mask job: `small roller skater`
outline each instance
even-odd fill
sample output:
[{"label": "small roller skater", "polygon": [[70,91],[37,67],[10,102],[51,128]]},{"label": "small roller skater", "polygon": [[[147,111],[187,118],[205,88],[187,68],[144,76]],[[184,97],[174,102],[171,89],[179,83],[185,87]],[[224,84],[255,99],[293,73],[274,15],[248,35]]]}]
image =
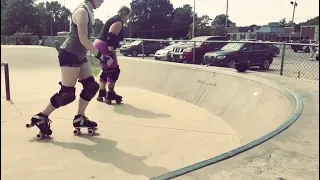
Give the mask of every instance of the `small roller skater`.
[{"label": "small roller skater", "polygon": [[87,51],[90,51],[98,59],[106,63],[113,60],[110,56],[102,55],[97,48],[94,47],[90,40],[93,33],[94,18],[93,13],[93,9],[99,8],[103,2],[103,0],[86,0],[78,6],[72,14],[71,19],[72,21],[69,35],[59,49],[59,53],[58,57],[62,75],[63,76],[60,83],[61,89],[50,98],[50,102],[43,111],[33,116],[30,123],[26,127],[31,127],[35,125],[38,127],[43,135],[51,135],[50,122],[49,115],[55,110],[71,103],[76,100],[75,87],[77,80],[84,86],[80,94],[78,110],[73,121],[73,126],[78,129],[85,127],[91,130],[88,134],[93,134],[95,129],[97,128],[97,123],[88,119],[84,114],[87,107],[92,98],[94,98],[99,89],[99,85],[95,80],[92,73],[91,68],[86,57]]},{"label": "small roller skater", "polygon": [[[115,84],[118,79],[120,74],[120,70],[115,50],[119,45],[120,41],[124,40],[123,24],[127,22],[129,18],[131,13],[131,9],[123,5],[119,10],[117,15],[114,16],[107,20],[102,29],[97,39],[93,43],[96,48],[104,55],[109,55],[113,60],[107,63],[101,62],[102,72],[100,76],[99,88],[99,92],[97,100],[100,101],[105,101],[109,105],[114,99],[118,103],[122,103],[122,96],[118,95],[114,90]],[[106,85],[108,86],[108,90],[106,90]]]}]

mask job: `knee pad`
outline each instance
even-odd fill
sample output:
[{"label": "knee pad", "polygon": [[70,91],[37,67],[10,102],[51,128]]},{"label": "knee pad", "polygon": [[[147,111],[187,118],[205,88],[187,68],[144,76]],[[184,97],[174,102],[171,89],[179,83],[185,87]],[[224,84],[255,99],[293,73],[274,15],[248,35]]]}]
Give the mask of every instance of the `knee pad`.
[{"label": "knee pad", "polygon": [[62,85],[60,81],[61,88],[59,92],[53,95],[50,99],[51,104],[56,108],[58,108],[62,106],[64,106],[71,103],[72,102],[76,99],[75,92],[75,88],[73,87],[67,87]]},{"label": "knee pad", "polygon": [[83,87],[83,89],[80,94],[80,97],[85,100],[88,101],[89,101],[95,96],[99,89],[99,85],[92,76],[90,77],[89,77],[78,82],[82,83]]},{"label": "knee pad", "polygon": [[100,76],[100,80],[103,82],[109,82],[111,79],[112,83],[114,83],[118,80],[120,73],[120,69],[118,68],[110,68],[108,69],[104,69],[101,75]]}]

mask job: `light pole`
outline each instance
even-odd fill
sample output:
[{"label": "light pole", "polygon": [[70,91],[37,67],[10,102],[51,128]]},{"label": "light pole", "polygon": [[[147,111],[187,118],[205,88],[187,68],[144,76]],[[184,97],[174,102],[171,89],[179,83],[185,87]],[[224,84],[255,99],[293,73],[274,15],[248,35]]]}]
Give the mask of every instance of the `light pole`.
[{"label": "light pole", "polygon": [[227,37],[227,33],[228,21],[228,9],[229,3],[228,5],[228,0],[227,0],[226,9],[226,13],[225,26],[225,32],[226,30],[225,34]]},{"label": "light pole", "polygon": [[66,8],[66,3],[65,5],[66,1],[64,0],[65,14],[65,31],[67,31],[67,18],[66,11],[67,13]]},{"label": "light pole", "polygon": [[[193,18],[192,33],[192,38],[196,37],[195,36],[195,8],[196,0],[194,0],[193,9]],[[193,47],[193,64],[195,64],[195,46],[196,42],[194,42]]]},{"label": "light pole", "polygon": [[293,5],[293,13],[291,23],[291,28],[289,38],[289,44],[291,42],[293,27],[294,18],[295,14],[295,10],[298,4],[297,5],[296,1],[290,1],[290,4]]},{"label": "light pole", "polygon": [[194,0],[193,9],[193,19],[192,32],[192,38],[194,38],[195,34],[195,0]]}]

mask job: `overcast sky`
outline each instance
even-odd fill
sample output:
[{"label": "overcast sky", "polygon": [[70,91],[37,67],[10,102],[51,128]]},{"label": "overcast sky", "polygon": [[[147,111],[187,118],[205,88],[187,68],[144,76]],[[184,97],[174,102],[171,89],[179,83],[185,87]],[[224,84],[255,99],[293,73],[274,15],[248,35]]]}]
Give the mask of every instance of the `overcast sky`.
[{"label": "overcast sky", "polygon": [[[287,20],[291,20],[292,17],[293,7],[290,3],[290,0],[229,0],[229,16],[231,20],[235,22],[239,26],[244,26],[254,24],[262,25],[271,22],[278,22],[282,18],[287,18]],[[226,10],[226,0],[196,0],[196,12],[200,15],[209,15],[213,19],[216,15],[221,14],[225,14]],[[295,18],[295,22],[298,23],[314,17],[319,15],[319,0],[297,0],[298,5],[296,9]],[[105,0],[101,7],[95,11],[95,18],[98,18],[106,22],[108,16],[114,16],[120,6],[125,5],[130,6],[131,0]],[[84,0],[57,0],[60,4],[64,5],[72,11],[80,3]],[[193,0],[171,0],[172,5],[173,3],[174,8],[179,7],[185,4],[189,4],[193,7]],[[37,0],[37,2],[44,2],[49,0]]]}]

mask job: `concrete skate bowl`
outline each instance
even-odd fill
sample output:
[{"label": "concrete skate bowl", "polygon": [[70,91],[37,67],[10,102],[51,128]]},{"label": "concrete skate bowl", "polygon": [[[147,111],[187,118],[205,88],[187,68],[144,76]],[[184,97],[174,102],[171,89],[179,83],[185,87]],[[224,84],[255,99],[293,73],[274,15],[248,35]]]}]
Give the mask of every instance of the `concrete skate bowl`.
[{"label": "concrete skate bowl", "polygon": [[[93,100],[87,110],[88,116],[101,120],[99,126],[100,138],[95,146],[82,145],[84,142],[70,135],[70,121],[65,121],[67,115],[72,117],[69,113],[77,108],[76,102],[53,113],[54,140],[50,143],[40,143],[29,145],[23,137],[31,137],[35,135],[23,127],[25,122],[48,103],[48,98],[60,88],[57,83],[60,78],[56,49],[52,48],[33,46],[1,46],[1,60],[9,63],[12,102],[7,102],[4,98],[4,82],[1,89],[2,157],[2,168],[2,177],[16,179],[20,173],[34,180],[48,178],[48,172],[52,179],[66,177],[84,179],[92,173],[96,179],[102,179],[106,177],[101,174],[107,172],[109,179],[170,179],[234,156],[262,143],[280,133],[294,123],[304,107],[299,96],[290,90],[270,81],[252,76],[248,73],[241,74],[220,68],[213,68],[181,64],[170,63],[124,57],[120,58],[121,74],[116,87],[117,92],[124,97],[123,105],[108,106]],[[44,160],[48,154],[53,154],[59,158]],[[48,80],[41,83],[41,87],[34,85],[41,78]],[[79,173],[77,167],[85,165],[87,170]],[[96,63],[95,59],[88,56],[88,59]],[[34,150],[40,158],[34,158]],[[17,166],[23,166],[17,174]],[[82,89],[81,85],[77,85],[77,89]],[[42,168],[47,170],[37,172]],[[105,157],[108,153],[111,157]]]}]

